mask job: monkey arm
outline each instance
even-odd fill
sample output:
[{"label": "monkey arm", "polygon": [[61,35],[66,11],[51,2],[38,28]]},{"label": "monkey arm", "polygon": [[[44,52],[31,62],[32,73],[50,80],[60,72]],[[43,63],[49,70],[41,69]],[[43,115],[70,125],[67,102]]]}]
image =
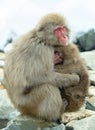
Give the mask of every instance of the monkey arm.
[{"label": "monkey arm", "polygon": [[75,74],[62,74],[54,72],[53,76],[50,78],[54,77],[55,83],[57,86],[62,87],[63,86],[64,87],[68,87],[72,85],[77,85],[79,82],[79,76]]},{"label": "monkey arm", "polygon": [[48,73],[44,76],[43,81],[41,79],[41,82],[39,80],[39,83],[45,83],[46,85],[48,83],[54,85],[54,86],[58,86],[59,88],[62,87],[68,87],[72,85],[77,85],[79,83],[79,79],[80,80],[78,75],[74,74],[63,74],[55,72],[51,72],[53,73]]}]

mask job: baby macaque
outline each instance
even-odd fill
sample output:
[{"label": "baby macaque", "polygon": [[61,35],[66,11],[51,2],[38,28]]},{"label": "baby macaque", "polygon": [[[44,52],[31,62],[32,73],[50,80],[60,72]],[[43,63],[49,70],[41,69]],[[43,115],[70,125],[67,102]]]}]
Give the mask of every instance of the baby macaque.
[{"label": "baby macaque", "polygon": [[[5,85],[11,100],[15,106],[21,113],[29,115],[38,119],[43,119],[49,121],[54,121],[58,120],[61,116],[61,114],[64,112],[67,105],[67,101],[64,98],[62,99],[59,88],[63,88],[78,84],[80,79],[78,75],[76,74],[68,74],[58,73],[54,71],[54,50],[55,46],[57,46],[61,47],[69,44],[69,30],[67,23],[67,22],[64,16],[57,14],[47,14],[49,15],[43,17],[34,29],[17,40],[14,45],[12,50],[7,54],[6,54],[4,70],[4,83]],[[68,31],[65,35],[64,31],[65,26],[68,30]],[[59,30],[58,32],[58,36],[55,35],[57,29]]]},{"label": "baby macaque", "polygon": [[67,88],[63,87],[65,88],[60,88],[61,96],[67,100],[68,104],[65,110],[69,112],[75,111],[79,109],[83,104],[85,100],[85,98],[88,94],[89,78],[87,69],[85,64],[83,60],[80,56],[80,53],[76,45],[74,44],[69,44],[68,46],[60,47],[56,47],[55,50],[55,58],[56,60],[54,61],[58,62],[58,57],[59,59],[60,64],[55,63],[55,71],[58,72],[66,74],[67,73],[74,73],[79,75],[80,79],[80,81],[78,85],[74,86],[70,85],[72,86]]}]

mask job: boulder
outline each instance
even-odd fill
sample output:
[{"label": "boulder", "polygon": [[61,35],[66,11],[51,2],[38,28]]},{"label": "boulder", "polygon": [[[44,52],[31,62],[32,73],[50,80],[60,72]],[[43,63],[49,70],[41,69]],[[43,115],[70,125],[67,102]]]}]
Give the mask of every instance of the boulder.
[{"label": "boulder", "polygon": [[84,33],[79,33],[77,36],[75,41],[73,42],[79,46],[80,51],[89,51],[95,49],[95,30],[93,29],[89,30],[88,32]]},{"label": "boulder", "polygon": [[[73,121],[72,121],[65,126],[68,128],[69,128],[69,130],[95,130],[95,115],[93,115],[93,116],[82,119],[78,121],[79,120]],[[72,129],[70,129],[70,128],[71,128]]]}]

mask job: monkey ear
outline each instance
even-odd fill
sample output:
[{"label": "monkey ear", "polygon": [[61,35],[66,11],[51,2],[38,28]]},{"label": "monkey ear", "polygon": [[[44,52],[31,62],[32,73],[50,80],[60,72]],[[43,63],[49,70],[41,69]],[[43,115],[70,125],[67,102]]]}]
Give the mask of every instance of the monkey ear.
[{"label": "monkey ear", "polygon": [[37,30],[40,32],[44,30],[44,27],[41,27]]}]

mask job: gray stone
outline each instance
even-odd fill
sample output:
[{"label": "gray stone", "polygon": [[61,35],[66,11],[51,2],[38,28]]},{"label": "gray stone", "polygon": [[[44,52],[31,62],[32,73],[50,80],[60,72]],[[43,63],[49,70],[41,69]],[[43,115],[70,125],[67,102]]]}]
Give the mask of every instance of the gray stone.
[{"label": "gray stone", "polygon": [[83,59],[84,57],[84,59],[86,62],[88,67],[92,69],[93,70],[95,70],[95,49],[94,51],[82,52],[81,55]]},{"label": "gray stone", "polygon": [[95,96],[93,96],[87,100],[86,107],[88,109],[95,111]]},{"label": "gray stone", "polygon": [[95,87],[95,71],[91,71],[90,69],[89,74],[90,77],[89,77],[91,81],[91,85],[94,85]]},{"label": "gray stone", "polygon": [[95,30],[93,29],[89,30],[88,32],[82,33],[81,32],[77,34],[77,37],[75,43],[76,44],[79,46],[80,51],[89,51],[95,49]]},{"label": "gray stone", "polygon": [[6,127],[8,122],[10,121],[6,119],[0,119],[0,129],[5,128]]},{"label": "gray stone", "polygon": [[7,127],[1,130],[37,130],[38,126],[36,124],[32,123],[33,122],[29,119],[25,120],[27,119],[23,118],[22,119],[18,117],[18,118],[9,122]]},{"label": "gray stone", "polygon": [[90,103],[87,101],[86,104],[86,109],[88,109],[94,111],[95,111],[95,107]]},{"label": "gray stone", "polygon": [[90,96],[86,97],[86,107],[85,108],[90,110],[95,111],[95,86],[90,86],[89,89],[89,95]]},{"label": "gray stone", "polygon": [[95,130],[95,115],[93,116],[82,119],[78,121],[73,121],[67,124],[66,127],[71,127],[72,128],[73,126],[73,130]]},{"label": "gray stone", "polygon": [[65,126],[62,124],[59,125],[55,127],[48,128],[42,129],[45,130],[65,130]]},{"label": "gray stone", "polygon": [[9,119],[9,120],[14,118],[15,117],[20,114],[13,106],[12,103],[11,103],[9,98],[5,89],[0,89],[0,119]]},{"label": "gray stone", "polygon": [[[42,130],[37,124],[38,123],[34,123],[36,122],[31,118],[24,116],[18,116],[18,117],[8,123],[7,127],[1,130]],[[51,127],[43,128],[43,130],[61,130],[65,130],[65,126],[62,124],[54,126]]]}]

